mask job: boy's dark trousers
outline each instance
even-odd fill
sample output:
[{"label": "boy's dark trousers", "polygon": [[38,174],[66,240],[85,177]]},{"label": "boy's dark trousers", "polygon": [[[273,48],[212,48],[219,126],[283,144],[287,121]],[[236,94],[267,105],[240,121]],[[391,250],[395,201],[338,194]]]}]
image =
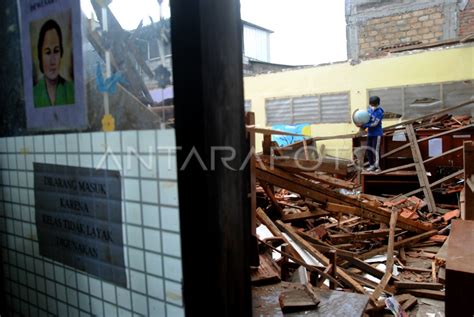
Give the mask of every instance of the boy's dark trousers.
[{"label": "boy's dark trousers", "polygon": [[367,143],[367,151],[366,151],[369,163],[369,166],[373,166],[377,168],[379,168],[380,150],[381,140],[382,136],[368,136]]}]

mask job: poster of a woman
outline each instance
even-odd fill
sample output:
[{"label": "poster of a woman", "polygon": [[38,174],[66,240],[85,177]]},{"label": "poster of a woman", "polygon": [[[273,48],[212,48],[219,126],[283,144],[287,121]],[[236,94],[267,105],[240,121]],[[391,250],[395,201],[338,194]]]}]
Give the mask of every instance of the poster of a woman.
[{"label": "poster of a woman", "polygon": [[87,114],[85,100],[85,93],[82,42],[81,14],[80,1],[74,0],[56,0],[52,1],[24,0],[19,2],[22,39],[22,52],[27,128],[37,130],[65,130],[85,128],[87,124]]},{"label": "poster of a woman", "polygon": [[[65,42],[69,37],[64,37],[60,25],[53,19],[49,19],[43,23],[40,29],[38,37],[36,50],[37,60],[37,64],[42,75],[34,84],[33,92],[34,96],[34,103],[35,107],[43,107],[61,105],[67,105],[74,104],[74,88],[73,81],[65,78],[66,76],[61,74],[64,64],[69,65],[72,71],[72,63],[63,62],[63,57],[66,61],[73,60],[68,56],[64,56],[66,48],[71,47],[69,41]],[[69,15],[67,15],[65,21],[70,22]],[[66,51],[70,53],[70,49]]]}]

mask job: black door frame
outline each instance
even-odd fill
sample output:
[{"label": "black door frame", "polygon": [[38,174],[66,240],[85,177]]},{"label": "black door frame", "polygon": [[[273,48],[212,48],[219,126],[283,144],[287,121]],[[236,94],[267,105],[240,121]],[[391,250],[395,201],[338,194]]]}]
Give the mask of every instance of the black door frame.
[{"label": "black door frame", "polygon": [[[242,63],[242,26],[240,16],[240,4],[238,0],[171,0],[171,26],[176,142],[180,149],[177,153],[178,171],[178,183],[183,271],[183,296],[186,316],[206,316],[215,311],[220,316],[248,316],[252,315],[249,257],[250,242],[249,184],[248,169],[239,169],[249,152],[245,132]],[[220,159],[231,156],[233,150],[237,156],[227,164],[237,170],[228,169]],[[189,161],[189,155],[194,149],[206,167],[201,164],[195,154]],[[181,169],[187,161],[186,167]]]}]

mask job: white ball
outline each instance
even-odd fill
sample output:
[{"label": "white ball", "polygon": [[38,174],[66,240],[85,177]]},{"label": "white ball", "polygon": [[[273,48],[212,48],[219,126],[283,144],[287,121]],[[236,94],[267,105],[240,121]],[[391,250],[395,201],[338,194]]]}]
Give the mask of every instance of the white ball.
[{"label": "white ball", "polygon": [[356,126],[360,127],[370,121],[370,115],[367,110],[362,110],[358,109],[353,112],[352,117],[353,122]]}]

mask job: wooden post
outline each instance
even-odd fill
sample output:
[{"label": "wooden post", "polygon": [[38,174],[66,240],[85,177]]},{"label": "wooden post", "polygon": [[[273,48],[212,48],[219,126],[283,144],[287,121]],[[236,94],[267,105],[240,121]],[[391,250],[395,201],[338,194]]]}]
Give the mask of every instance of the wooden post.
[{"label": "wooden post", "polygon": [[463,150],[464,158],[464,172],[465,176],[464,197],[464,208],[462,208],[461,217],[464,220],[474,220],[474,192],[470,186],[473,182],[474,168],[474,162],[473,164],[474,156],[474,142],[468,141],[464,143],[464,152]]},{"label": "wooden post", "polygon": [[434,212],[437,210],[433,195],[430,186],[424,165],[422,156],[419,147],[415,132],[412,124],[408,124],[406,127],[406,130],[410,144],[415,165],[420,184],[420,186],[422,189],[430,212]]},{"label": "wooden post", "polygon": [[[258,252],[258,244],[256,230],[256,179],[255,136],[255,132],[247,130],[248,153],[252,153],[252,156],[250,157],[248,171],[249,169],[250,185],[249,195],[250,201],[250,237],[251,235],[250,244],[250,266],[260,266],[260,258]],[[245,119],[246,125],[251,126],[255,125],[255,116],[254,112],[246,112]]]},{"label": "wooden post", "polygon": [[[185,315],[189,317],[208,315],[210,307],[206,304],[212,297],[212,310],[223,316],[251,316],[252,310],[249,257],[250,233],[249,172],[239,170],[248,153],[245,128],[242,70],[242,25],[239,0],[198,0],[194,1],[174,0],[169,2],[172,14],[171,27],[175,116],[176,145],[182,148],[177,153],[177,166],[182,166],[191,151],[197,151],[208,169],[203,168],[197,160],[192,160],[182,169],[178,169],[178,182],[182,267],[183,271],[182,290]],[[226,154],[221,151],[212,152],[214,146],[226,146],[235,150],[235,159],[226,162],[234,171],[219,163]],[[196,236],[206,247],[196,248]],[[215,168],[209,169],[212,159],[216,161]],[[195,261],[201,257],[206,261]],[[207,292],[202,292],[205,284]]]},{"label": "wooden post", "polygon": [[264,134],[263,139],[262,146],[264,156],[265,155],[271,155],[271,134]]}]

